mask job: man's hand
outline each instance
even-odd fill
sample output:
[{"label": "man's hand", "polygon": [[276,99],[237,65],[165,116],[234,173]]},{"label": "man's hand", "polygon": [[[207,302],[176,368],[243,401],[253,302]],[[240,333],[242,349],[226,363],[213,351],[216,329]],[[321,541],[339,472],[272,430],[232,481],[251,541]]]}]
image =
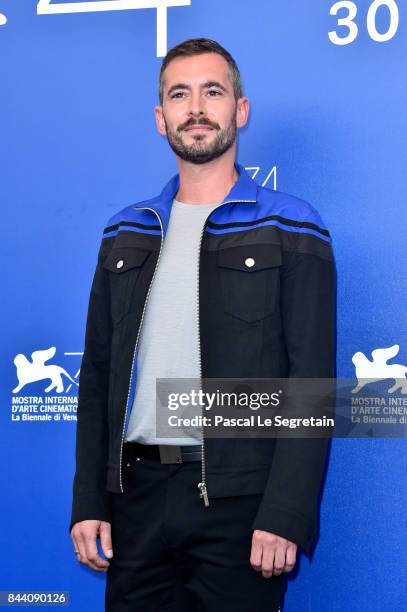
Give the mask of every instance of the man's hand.
[{"label": "man's hand", "polygon": [[257,571],[262,571],[262,575],[266,578],[279,575],[283,572],[288,572],[293,569],[296,561],[297,544],[270,532],[255,529],[253,533],[252,538],[252,544],[250,562],[253,568]]},{"label": "man's hand", "polygon": [[96,543],[97,535],[100,534],[101,547],[105,556],[111,558],[113,554],[111,536],[111,524],[105,521],[93,520],[86,520],[75,523],[72,529],[71,534],[77,559],[81,562],[93,569],[100,572],[106,571],[110,564],[106,559],[102,559],[98,553],[98,549]]}]

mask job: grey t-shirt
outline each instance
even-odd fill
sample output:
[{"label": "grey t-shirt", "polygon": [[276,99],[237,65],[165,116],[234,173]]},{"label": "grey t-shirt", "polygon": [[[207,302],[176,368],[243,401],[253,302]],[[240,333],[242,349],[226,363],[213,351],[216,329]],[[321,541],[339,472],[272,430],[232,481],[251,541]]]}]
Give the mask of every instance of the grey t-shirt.
[{"label": "grey t-shirt", "polygon": [[[166,235],[157,267],[148,298],[138,345],[138,354],[136,391],[125,441],[135,441],[146,444],[192,445],[201,443],[201,431],[189,427],[186,437],[156,437],[156,378],[200,378],[199,359],[197,294],[198,284],[198,258],[200,241],[203,224],[209,215],[220,203],[198,204],[187,204],[174,199]],[[178,416],[179,410],[172,413]]]}]

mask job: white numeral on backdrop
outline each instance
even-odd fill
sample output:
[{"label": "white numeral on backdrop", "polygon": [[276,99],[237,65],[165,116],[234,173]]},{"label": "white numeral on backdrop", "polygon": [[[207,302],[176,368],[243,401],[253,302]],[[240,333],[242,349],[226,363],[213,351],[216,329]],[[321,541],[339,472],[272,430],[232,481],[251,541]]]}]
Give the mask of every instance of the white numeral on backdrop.
[{"label": "white numeral on backdrop", "polygon": [[340,9],[345,8],[349,11],[346,17],[338,18],[338,26],[346,26],[348,29],[348,35],[344,37],[338,35],[336,31],[332,31],[328,32],[329,39],[336,45],[346,45],[351,43],[356,39],[358,32],[358,28],[356,24],[353,20],[357,14],[357,7],[354,2],[345,0],[334,3],[330,10],[330,15],[336,15]]},{"label": "white numeral on backdrop", "polygon": [[[369,7],[367,15],[367,30],[371,39],[377,42],[385,42],[393,38],[397,32],[399,24],[399,11],[398,6],[395,0],[374,0]],[[347,13],[344,17],[338,18],[337,22],[338,26],[344,26],[349,30],[346,36],[339,36],[335,30],[328,32],[328,36],[331,42],[336,45],[347,45],[355,41],[358,35],[358,27],[354,20],[357,14],[358,10],[356,3],[348,0],[342,0],[332,5],[330,11],[330,15],[337,15],[341,9],[346,9]],[[386,7],[389,12],[390,22],[388,30],[383,33],[378,32],[376,25],[377,11],[382,7]]]},{"label": "white numeral on backdrop", "polygon": [[[384,42],[389,40],[394,37],[398,29],[399,23],[399,10],[395,0],[389,0],[385,1],[381,0],[374,0],[374,1],[369,8],[367,18],[367,26],[370,37],[377,42]],[[390,16],[390,23],[388,31],[382,34],[377,31],[376,24],[376,16],[378,9],[383,5],[388,8]]]},{"label": "white numeral on backdrop", "polygon": [[167,51],[167,9],[173,7],[189,6],[192,0],[97,0],[74,2],[62,2],[47,0],[38,0],[37,7],[37,14],[41,15],[96,12],[152,8],[157,10],[157,19],[156,24],[157,40],[156,51],[157,57],[162,57],[166,55]]},{"label": "white numeral on backdrop", "polygon": [[[270,188],[276,190],[277,188],[277,168],[278,167],[274,166],[267,175],[263,182],[261,184],[263,187],[267,185]],[[255,179],[260,170],[260,166],[253,166],[251,167],[246,167],[244,168],[248,171],[252,170],[251,179]],[[272,176],[273,178],[273,186],[271,187],[267,184]]]}]

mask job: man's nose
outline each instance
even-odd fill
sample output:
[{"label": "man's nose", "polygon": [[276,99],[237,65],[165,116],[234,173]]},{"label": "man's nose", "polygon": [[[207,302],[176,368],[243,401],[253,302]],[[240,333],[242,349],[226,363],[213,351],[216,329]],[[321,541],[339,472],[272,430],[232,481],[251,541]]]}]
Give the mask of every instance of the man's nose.
[{"label": "man's nose", "polygon": [[189,113],[192,115],[196,116],[203,115],[205,112],[205,102],[199,92],[192,92],[190,98],[190,102]]}]

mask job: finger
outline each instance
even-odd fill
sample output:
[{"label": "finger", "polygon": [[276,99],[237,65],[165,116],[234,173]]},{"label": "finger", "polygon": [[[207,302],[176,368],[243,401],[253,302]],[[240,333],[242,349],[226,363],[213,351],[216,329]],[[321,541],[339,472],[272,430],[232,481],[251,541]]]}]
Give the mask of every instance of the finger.
[{"label": "finger", "polygon": [[251,552],[250,559],[250,563],[254,570],[261,571],[262,557],[262,544],[253,534],[252,539]]},{"label": "finger", "polygon": [[263,546],[262,565],[262,575],[266,578],[270,578],[273,574],[274,560],[275,554],[275,550],[274,546],[269,545],[267,546]]},{"label": "finger", "polygon": [[73,533],[71,533],[71,537],[73,542],[73,545],[74,553],[78,561],[80,561],[80,556],[79,547],[76,536],[73,535]]},{"label": "finger", "polygon": [[[89,567],[92,567],[88,562],[86,554],[85,540],[83,538],[80,532],[79,532],[76,538],[76,550],[79,551],[79,554],[76,553],[76,557],[78,561],[86,565],[89,565]],[[94,569],[96,568],[91,568]]]},{"label": "finger", "polygon": [[295,546],[290,546],[287,548],[286,555],[286,559],[285,563],[284,572],[288,572],[292,570],[294,568],[296,561],[296,557],[297,547]]},{"label": "finger", "polygon": [[110,523],[103,521],[100,526],[100,539],[101,545],[104,555],[108,558],[114,557],[113,556],[112,542],[111,535],[111,527]]},{"label": "finger", "polygon": [[96,542],[96,534],[91,534],[84,539],[86,559],[92,565],[93,569],[102,570],[102,571],[106,570],[110,563],[106,560],[101,558],[99,554]]},{"label": "finger", "polygon": [[286,545],[282,544],[275,549],[273,575],[278,576],[283,572],[285,566],[286,558]]}]

